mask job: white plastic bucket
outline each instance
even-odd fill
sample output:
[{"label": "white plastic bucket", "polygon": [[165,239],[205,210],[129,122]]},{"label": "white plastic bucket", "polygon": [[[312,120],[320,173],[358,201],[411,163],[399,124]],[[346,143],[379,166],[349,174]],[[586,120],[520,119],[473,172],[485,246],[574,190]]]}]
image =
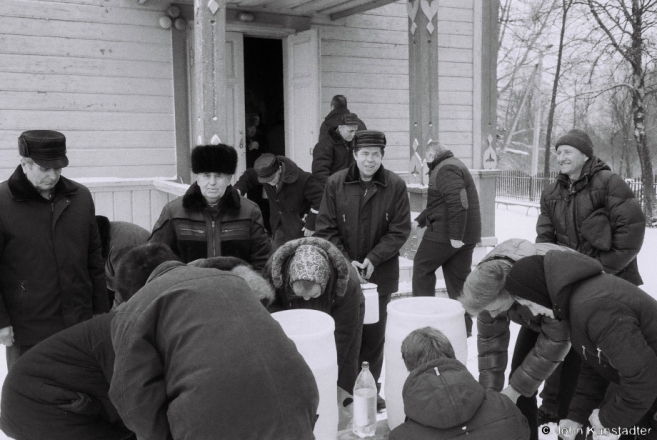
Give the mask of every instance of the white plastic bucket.
[{"label": "white plastic bucket", "polygon": [[312,371],[316,381],[319,392],[319,403],[318,412],[319,416],[314,429],[314,434],[317,440],[335,440],[337,436],[338,420],[337,393],[337,381],[338,377],[337,356],[334,333],[335,325],[333,318],[328,314],[313,310],[297,309],[273,313],[272,317],[279,322],[285,333],[295,344],[298,350]]},{"label": "white plastic bucket", "polygon": [[464,319],[464,309],[458,301],[444,298],[426,297],[413,297],[393,301],[388,304],[387,309],[388,314],[385,337],[385,394],[388,420],[388,424],[391,430],[404,422],[405,416],[402,395],[402,391],[404,383],[409,374],[401,356],[401,342],[414,330],[428,326],[434,327],[444,333],[453,345],[456,357],[460,361],[465,364],[467,360],[467,337]]},{"label": "white plastic bucket", "polygon": [[361,284],[361,288],[363,293],[365,297],[365,307],[364,324],[371,324],[379,322],[379,298],[377,289],[377,285],[372,283],[368,283],[366,284]]}]

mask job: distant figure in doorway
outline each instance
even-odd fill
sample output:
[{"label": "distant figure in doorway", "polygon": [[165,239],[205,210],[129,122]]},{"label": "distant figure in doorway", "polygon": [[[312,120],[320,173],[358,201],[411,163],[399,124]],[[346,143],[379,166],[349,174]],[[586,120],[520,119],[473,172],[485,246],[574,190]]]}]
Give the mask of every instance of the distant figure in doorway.
[{"label": "distant figure in doorway", "polygon": [[[466,278],[471,270],[473,250],[481,238],[481,220],[478,196],[474,181],[466,165],[454,156],[452,152],[439,142],[433,141],[426,147],[427,163],[430,171],[427,207],[414,221],[414,227],[427,227],[414,259],[412,284],[413,296],[435,296],[436,277],[434,272],[442,266],[449,298],[455,299],[459,296]],[[466,313],[466,329],[469,337],[472,329],[472,318]]]},{"label": "distant figure in doorway", "polygon": [[[337,127],[341,121],[343,115],[351,113],[347,107],[347,98],[343,95],[335,95],[332,99],[330,103],[331,110],[322,123],[320,127],[320,131],[318,141],[321,141],[322,137],[328,135],[329,129]],[[359,120],[357,130],[366,130],[367,128],[363,122],[364,121]]]},{"label": "distant figure in doorway", "polygon": [[292,240],[306,236],[312,236],[315,230],[315,222],[323,194],[323,189],[314,176],[298,167],[293,161],[283,156],[275,156],[271,154],[265,154],[256,161],[254,168],[247,169],[236,183],[235,188],[240,194],[244,194],[255,188],[265,192],[270,210],[270,225],[273,236],[272,250],[277,249],[285,243]]},{"label": "distant figure in doorway", "polygon": [[259,130],[260,120],[259,116],[255,115],[248,115],[246,118],[246,160],[247,168],[253,167],[258,157],[265,153],[269,152],[267,138],[266,140],[266,135]]}]

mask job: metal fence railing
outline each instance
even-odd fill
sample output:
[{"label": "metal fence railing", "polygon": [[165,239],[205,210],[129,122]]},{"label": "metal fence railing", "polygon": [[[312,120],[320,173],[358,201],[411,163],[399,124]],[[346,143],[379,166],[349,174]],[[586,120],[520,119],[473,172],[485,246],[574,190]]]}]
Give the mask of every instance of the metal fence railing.
[{"label": "metal fence railing", "polygon": [[551,172],[547,178],[543,177],[543,172],[534,177],[518,170],[502,170],[498,176],[496,184],[496,197],[527,202],[540,202],[540,198],[544,187],[552,183],[556,180],[557,172]]},{"label": "metal fence railing", "polygon": [[[558,174],[556,171],[551,172],[547,178],[541,173],[535,177],[529,175],[519,170],[502,170],[497,178],[496,187],[496,198],[515,200],[526,202],[539,202],[543,189],[555,181]],[[643,186],[640,178],[630,178],[625,180],[637,199],[643,204]],[[657,175],[652,189],[657,195]]]}]

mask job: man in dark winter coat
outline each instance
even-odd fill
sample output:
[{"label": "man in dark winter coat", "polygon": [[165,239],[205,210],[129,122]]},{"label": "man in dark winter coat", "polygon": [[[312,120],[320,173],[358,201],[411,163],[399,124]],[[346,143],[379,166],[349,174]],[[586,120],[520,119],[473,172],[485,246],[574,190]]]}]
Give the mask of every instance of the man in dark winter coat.
[{"label": "man in dark winter coat", "polygon": [[286,242],[305,236],[311,236],[314,232],[316,218],[323,194],[323,188],[311,174],[301,169],[291,160],[283,156],[275,156],[271,154],[264,154],[257,159],[254,168],[247,169],[236,184],[235,188],[241,194],[245,194],[253,188],[263,187],[268,199],[270,208],[270,222],[273,239],[272,247],[275,251]]},{"label": "man in dark winter coat", "polygon": [[582,130],[574,129],[559,139],[555,145],[560,171],[557,181],[545,190],[541,197],[541,212],[536,226],[537,234],[536,242],[554,243],[569,247],[600,261],[606,273],[616,275],[636,285],[642,284],[636,259],[642,245],[645,232],[645,220],[640,204],[627,184],[602,161],[593,154],[593,147],[590,137]]},{"label": "man in dark winter coat", "polygon": [[243,279],[231,273],[210,269],[185,266],[180,263],[169,262],[158,267],[151,276],[148,283],[128,302],[118,309],[112,324],[112,339],[116,354],[115,368],[109,395],[126,425],[141,439],[188,439],[203,440],[255,438],[265,440],[295,440],[312,439],[319,397],[313,374],[291,340],[287,337],[278,323],[268,313]]},{"label": "man in dark winter coat", "polygon": [[[618,439],[620,435],[636,435],[642,439],[657,439],[657,422],[654,418],[657,408],[657,301],[631,283],[603,272],[603,264],[595,259],[576,253],[549,252],[544,256],[527,257],[517,262],[507,276],[505,288],[516,300],[530,309],[534,315],[542,315],[565,321],[569,325],[572,343],[582,361],[578,384],[566,419],[561,421],[559,428],[564,439],[571,440],[578,429],[589,422],[597,432],[594,437],[609,440]],[[601,428],[604,435],[599,437]]]},{"label": "man in dark winter coat", "polygon": [[61,176],[61,170],[69,164],[66,155],[66,140],[63,134],[53,131],[26,131],[18,139],[21,163],[7,181],[0,184],[0,343],[7,345],[7,364],[10,369],[18,358],[37,343],[62,330],[89,319],[94,315],[107,312],[110,307],[106,291],[100,239],[94,215],[94,205],[90,192],[86,187]]},{"label": "man in dark winter coat", "polygon": [[[291,309],[304,308],[318,310],[329,314],[335,321],[335,336],[338,364],[338,386],[351,395],[359,369],[358,360],[361,342],[364,316],[364,298],[355,268],[347,261],[339,250],[328,241],[313,237],[295,240],[287,243],[276,251],[270,258],[263,272],[265,278],[269,280],[276,289],[276,301],[269,307],[272,312]],[[307,289],[298,291],[300,286],[295,286],[295,282],[319,284],[318,292],[314,295]]]},{"label": "man in dark winter coat", "polygon": [[[52,440],[121,440],[135,437],[123,424],[116,410],[109,399],[108,393],[113,373],[115,356],[111,340],[110,326],[115,315],[113,311],[62,331],[41,342],[17,361],[5,380],[2,392],[0,419],[0,426],[7,435],[17,440],[47,439]],[[117,267],[116,283],[118,304],[128,300],[143,286],[153,269],[163,262],[178,259],[164,244],[150,244],[134,248],[124,255]]]},{"label": "man in dark winter coat", "polygon": [[313,149],[312,173],[321,184],[324,187],[328,177],[341,170],[348,168],[353,161],[352,151],[353,149],[353,139],[356,131],[365,128],[361,128],[362,123],[356,114],[347,113],[340,116],[337,122],[337,126],[328,128],[328,133],[324,136],[320,136],[320,140]]},{"label": "man in dark winter coat", "polygon": [[367,280],[376,284],[379,297],[379,322],[372,324],[364,325],[359,364],[363,361],[369,362],[373,376],[378,381],[382,367],[388,304],[392,294],[398,290],[399,274],[399,251],[410,235],[410,205],[405,182],[393,172],[385,169],[381,164],[386,143],[385,135],[381,132],[365,130],[356,132],[354,154],[355,162],[347,169],[338,172],[329,178],[317,220],[317,237],[326,239],[335,245],[361,274],[362,283]]},{"label": "man in dark winter coat", "polygon": [[[455,299],[459,296],[466,278],[471,270],[473,250],[481,238],[481,220],[478,196],[474,181],[467,167],[439,142],[433,141],[427,147],[427,161],[430,172],[427,207],[414,221],[418,227],[427,227],[414,259],[412,284],[413,296],[435,296],[436,277],[434,272],[441,266],[442,268],[449,297]],[[467,335],[471,334],[472,320],[467,312],[465,316]]]},{"label": "man in dark winter coat", "polygon": [[464,365],[456,359],[451,343],[439,330],[429,327],[425,327],[414,331],[404,339],[401,347],[403,359],[410,374],[403,387],[404,410],[407,417],[406,421],[391,432],[389,440],[445,440],[463,436],[469,440],[488,440],[493,439],[516,440],[526,440],[530,437],[527,422],[518,409],[508,397],[495,391],[487,390],[477,382]]},{"label": "man in dark winter coat", "polygon": [[114,280],[116,273],[116,269],[118,260],[127,250],[147,243],[150,235],[149,231],[133,223],[120,221],[109,221],[108,217],[96,215],[96,219],[101,239],[102,247],[102,255],[105,262],[105,275],[107,291],[110,304],[113,304],[115,295]]},{"label": "man in dark winter coat", "polygon": [[[343,95],[335,95],[332,99],[330,104],[331,106],[331,111],[325,118],[320,127],[318,142],[325,136],[328,135],[329,129],[337,127],[342,121],[342,116],[351,113],[347,107],[347,98]],[[363,122],[359,118],[358,123],[358,130],[366,130],[367,128]]]},{"label": "man in dark winter coat", "polygon": [[197,174],[197,181],[191,185],[183,197],[172,201],[166,205],[154,227],[149,242],[160,242],[169,246],[185,263],[201,258],[209,258],[219,256],[231,256],[243,259],[259,271],[263,268],[270,254],[271,245],[265,230],[261,213],[255,203],[240,196],[230,183],[237,166],[237,154],[234,148],[223,144],[216,145],[196,146],[192,152],[192,171]]}]

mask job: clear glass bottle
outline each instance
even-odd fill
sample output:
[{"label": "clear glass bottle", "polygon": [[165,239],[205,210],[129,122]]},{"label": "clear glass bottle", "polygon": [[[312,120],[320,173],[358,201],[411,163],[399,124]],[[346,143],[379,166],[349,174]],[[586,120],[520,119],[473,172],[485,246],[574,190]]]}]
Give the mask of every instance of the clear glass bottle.
[{"label": "clear glass bottle", "polygon": [[354,398],[353,433],[361,438],[374,437],[376,433],[377,396],[378,392],[375,381],[370,371],[368,362],[363,362],[361,371],[357,378],[354,388]]}]

